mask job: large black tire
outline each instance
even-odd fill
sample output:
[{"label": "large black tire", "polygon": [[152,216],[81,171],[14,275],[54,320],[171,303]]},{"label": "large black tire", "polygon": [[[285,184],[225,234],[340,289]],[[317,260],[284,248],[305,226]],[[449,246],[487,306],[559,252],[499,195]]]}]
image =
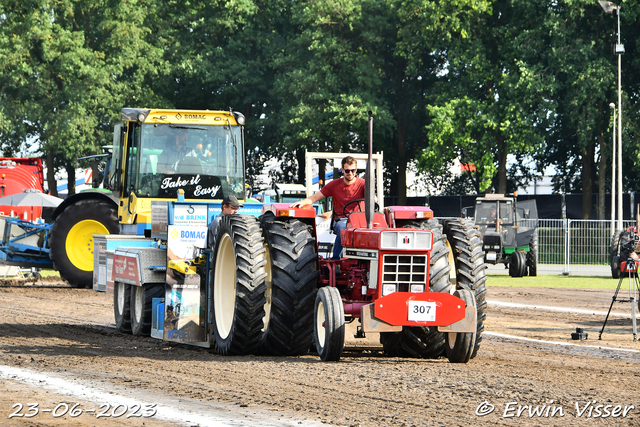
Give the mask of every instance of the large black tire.
[{"label": "large black tire", "polygon": [[610,248],[610,262],[611,268],[612,278],[616,279],[620,278],[620,272],[621,274],[620,265],[620,260],[619,245],[620,237],[623,231],[616,231],[613,236],[611,241]]},{"label": "large black tire", "polygon": [[131,302],[131,285],[120,282],[114,282],[114,317],[117,330],[122,333],[131,333],[130,300]]},{"label": "large black tire", "polygon": [[83,200],[75,204],[68,206],[57,218],[51,230],[49,239],[50,249],[50,257],[53,262],[53,268],[60,273],[61,278],[69,282],[71,286],[80,288],[85,287],[91,287],[93,282],[93,255],[94,247],[93,234],[119,234],[119,223],[117,217],[117,207],[106,202],[94,200]]},{"label": "large black tire", "polygon": [[307,353],[311,344],[313,329],[313,308],[316,297],[318,276],[318,256],[316,250],[316,242],[308,225],[298,220],[276,221],[274,214],[270,212],[261,217],[261,224],[264,238],[267,244],[268,276],[267,283],[267,302],[264,333],[261,352],[273,355],[287,356]]},{"label": "large black tire", "polygon": [[520,267],[519,272],[519,277],[523,277],[527,275],[527,257],[525,253],[523,252],[519,252],[518,250],[518,255],[520,259],[519,264]]},{"label": "large black tire", "polygon": [[477,326],[474,347],[470,357],[474,358],[478,352],[483,335],[487,307],[486,296],[487,291],[486,286],[486,270],[487,266],[484,261],[484,253],[482,249],[482,236],[472,220],[463,219],[445,220],[444,228],[451,253],[454,259],[455,285],[458,290],[470,290],[475,298],[475,303],[477,310]]},{"label": "large black tire", "polygon": [[165,288],[164,284],[150,284],[143,286],[131,286],[131,292],[130,305],[131,331],[134,336],[149,336],[151,332],[152,316],[152,303],[153,298],[163,298],[165,293]]},{"label": "large black tire", "polygon": [[314,339],[316,346],[317,352],[322,361],[339,361],[344,348],[345,332],[344,310],[341,296],[337,288],[327,286],[319,289],[315,298],[314,313]]},{"label": "large black tire", "polygon": [[537,276],[538,254],[538,233],[535,229],[531,238],[529,245],[529,252],[526,254],[527,260],[528,275],[533,277]]},{"label": "large black tire", "polygon": [[[459,332],[461,333],[450,332],[445,334],[445,347],[448,360],[452,363],[467,363],[472,356],[476,347],[477,331],[472,332]],[[466,303],[467,307],[471,306],[475,308],[476,307],[476,303],[474,295],[471,290],[463,289],[457,289],[455,295]]]},{"label": "large black tire", "polygon": [[509,275],[514,278],[523,277],[526,270],[526,256],[522,252],[515,251],[510,255],[509,262]]},{"label": "large black tire", "polygon": [[258,219],[252,216],[235,214],[223,216],[219,224],[214,255],[213,292],[213,331],[215,341],[219,354],[226,355],[256,353],[263,334],[266,299],[265,293],[266,289],[267,265],[265,244]]},{"label": "large black tire", "polygon": [[[396,357],[431,358],[437,358],[445,354],[445,338],[443,333],[438,332],[437,327],[403,327],[403,331],[398,333],[386,332],[380,334],[380,340],[386,354]],[[449,260],[449,250],[446,243],[446,239],[442,232],[442,226],[434,219],[426,221],[414,221],[403,224],[403,228],[409,228],[431,230],[433,234],[433,248],[431,253],[429,287],[431,292],[450,292],[452,285],[450,279],[451,266]]]}]

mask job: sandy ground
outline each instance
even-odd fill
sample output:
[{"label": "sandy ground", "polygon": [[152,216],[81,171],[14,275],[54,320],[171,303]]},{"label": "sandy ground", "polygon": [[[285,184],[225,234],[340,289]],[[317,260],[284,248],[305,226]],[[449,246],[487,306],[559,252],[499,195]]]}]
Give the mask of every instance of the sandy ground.
[{"label": "sandy ground", "polygon": [[[308,425],[372,426],[583,425],[640,425],[640,342],[633,342],[629,303],[617,303],[600,342],[597,338],[614,291],[537,288],[492,288],[488,281],[489,310],[483,342],[476,358],[464,365],[450,364],[446,359],[428,360],[390,358],[375,350],[347,352],[338,363],[322,363],[315,354],[301,357],[222,357],[206,349],[119,334],[113,327],[112,296],[90,290],[72,289],[57,283],[28,283],[15,281],[0,285],[0,425],[31,426]],[[71,385],[87,387],[80,398],[46,387],[49,376]],[[200,415],[192,419],[176,418],[165,412],[171,406]],[[573,341],[570,334],[579,326],[589,334],[586,341]],[[582,311],[576,313],[545,308],[512,307],[507,304],[522,304]],[[157,403],[154,415],[135,410]],[[28,403],[37,404],[38,414],[34,415]],[[69,411],[78,402],[74,418]],[[102,418],[96,415],[106,408],[110,407]]]}]

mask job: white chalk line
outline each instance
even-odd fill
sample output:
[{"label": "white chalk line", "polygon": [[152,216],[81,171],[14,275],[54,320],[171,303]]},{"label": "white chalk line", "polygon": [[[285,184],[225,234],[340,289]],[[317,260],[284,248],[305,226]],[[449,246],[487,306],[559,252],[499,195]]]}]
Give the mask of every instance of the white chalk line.
[{"label": "white chalk line", "polygon": [[[512,303],[499,301],[487,300],[487,304],[494,305],[515,308],[535,309],[562,312],[581,314],[597,315],[606,316],[607,312],[605,311],[596,311],[590,310],[561,307],[546,306],[522,304],[523,303]],[[631,317],[631,308],[628,313],[610,312],[609,317]],[[640,313],[636,313],[636,318],[640,318]]]},{"label": "white chalk line", "polygon": [[482,334],[496,337],[517,340],[540,343],[545,344],[549,344],[565,346],[573,346],[583,348],[591,348],[601,350],[615,351],[636,353],[640,353],[640,350],[627,349],[621,348],[606,347],[593,345],[583,345],[571,343],[563,342],[548,341],[530,338],[516,336],[498,333],[486,332],[486,331]]}]

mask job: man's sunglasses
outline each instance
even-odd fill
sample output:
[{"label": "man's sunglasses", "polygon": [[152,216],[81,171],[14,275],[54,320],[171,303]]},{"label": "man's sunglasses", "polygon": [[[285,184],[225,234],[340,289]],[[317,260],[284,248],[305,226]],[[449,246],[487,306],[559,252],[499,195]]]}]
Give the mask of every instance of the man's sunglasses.
[{"label": "man's sunglasses", "polygon": [[357,171],[357,167],[356,169],[343,169],[344,173],[355,173]]}]

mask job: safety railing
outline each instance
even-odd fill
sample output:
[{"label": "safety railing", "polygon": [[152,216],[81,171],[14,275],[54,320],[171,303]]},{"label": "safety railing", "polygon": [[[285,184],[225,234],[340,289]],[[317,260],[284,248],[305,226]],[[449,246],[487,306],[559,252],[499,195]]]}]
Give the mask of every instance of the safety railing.
[{"label": "safety railing", "polygon": [[[605,274],[610,273],[610,249],[612,234],[611,221],[607,220],[546,219],[541,219],[538,223],[538,271],[543,272],[563,274]],[[623,229],[635,225],[635,221],[623,221]]]}]

